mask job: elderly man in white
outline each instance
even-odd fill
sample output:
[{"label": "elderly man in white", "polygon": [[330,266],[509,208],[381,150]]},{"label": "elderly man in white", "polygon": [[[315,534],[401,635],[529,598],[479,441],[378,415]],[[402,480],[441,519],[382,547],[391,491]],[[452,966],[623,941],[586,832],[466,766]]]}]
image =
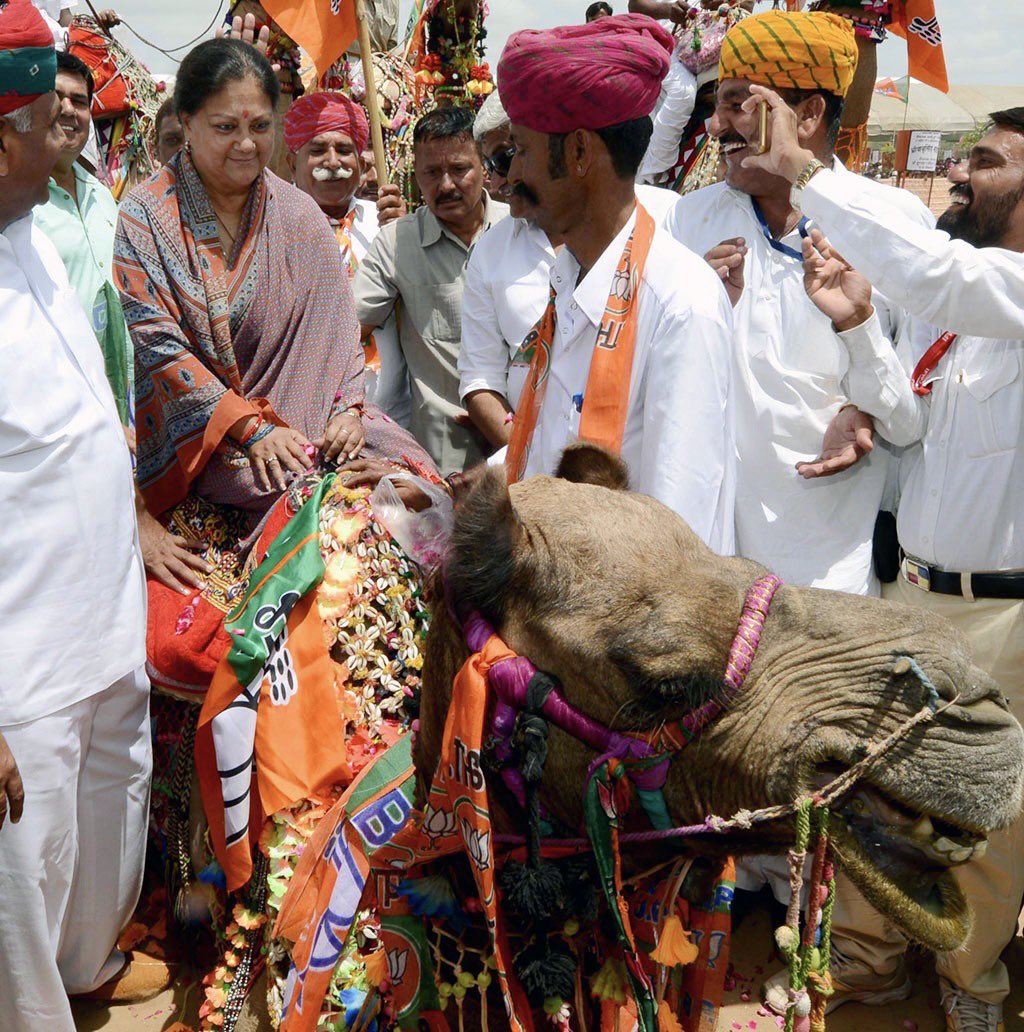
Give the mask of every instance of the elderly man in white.
[{"label": "elderly man in white", "polygon": [[[0,556],[4,588],[0,608],[0,810],[8,793],[21,820],[0,828],[0,1023],[6,1032],[74,1032],[67,994],[90,992],[124,972],[129,961],[114,946],[141,889],[151,766],[145,650],[145,587],[135,522],[130,456],[96,339],[53,246],[33,224],[31,208],[48,200],[48,177],[64,141],[55,88],[55,59],[51,35],[37,11],[23,0],[15,0],[0,11],[0,45],[5,57],[0,84],[0,512],[3,516]],[[24,798],[11,775],[19,766]]]}]

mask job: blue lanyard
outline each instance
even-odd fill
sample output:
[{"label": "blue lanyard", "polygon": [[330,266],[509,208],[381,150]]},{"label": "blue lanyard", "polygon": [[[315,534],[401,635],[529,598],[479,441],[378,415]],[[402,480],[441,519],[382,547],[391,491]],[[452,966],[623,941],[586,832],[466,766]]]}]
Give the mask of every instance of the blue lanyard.
[{"label": "blue lanyard", "polygon": [[[774,238],[768,226],[767,221],[760,207],[755,199],[751,197],[751,202],[754,213],[764,236],[771,247],[775,250],[800,262],[804,261],[802,253]],[[801,216],[796,228],[802,238],[806,238],[808,234],[807,228],[809,221],[807,217]]]}]

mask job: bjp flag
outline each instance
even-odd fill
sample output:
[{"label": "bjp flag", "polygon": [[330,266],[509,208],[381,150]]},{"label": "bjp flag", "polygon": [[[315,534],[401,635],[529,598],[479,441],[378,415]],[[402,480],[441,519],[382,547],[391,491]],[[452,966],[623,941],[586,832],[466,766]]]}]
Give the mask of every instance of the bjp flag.
[{"label": "bjp flag", "polygon": [[357,38],[356,0],[262,0],[262,6],[280,27],[311,56],[318,74],[321,79]]},{"label": "bjp flag", "polygon": [[949,88],[943,49],[941,30],[936,16],[934,0],[903,0],[894,5],[894,15],[891,27],[894,32],[907,40],[909,74],[914,78],[945,93]]}]

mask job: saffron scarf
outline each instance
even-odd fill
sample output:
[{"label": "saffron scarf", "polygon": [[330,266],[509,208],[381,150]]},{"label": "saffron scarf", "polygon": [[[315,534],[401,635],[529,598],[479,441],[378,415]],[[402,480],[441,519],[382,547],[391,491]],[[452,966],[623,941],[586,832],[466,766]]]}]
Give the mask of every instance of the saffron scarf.
[{"label": "saffron scarf", "polygon": [[[655,230],[654,220],[638,202],[636,207],[635,224],[618,263],[599,330],[590,367],[580,424],[579,439],[605,447],[616,454],[620,453],[627,415],[639,310],[638,291]],[[515,361],[518,365],[529,363],[530,369],[515,416],[506,460],[509,482],[521,480],[525,472],[536,427],[546,391],[556,326],[555,292],[552,288],[547,307],[540,320],[525,338]]]},{"label": "saffron scarf", "polygon": [[[480,652],[472,654],[456,676],[445,725],[440,758],[427,797],[427,805],[422,815],[408,823],[389,844],[376,851],[373,866],[385,883],[411,868],[455,853],[465,853],[470,862],[482,910],[490,935],[496,966],[494,973],[506,1005],[511,1032],[528,1032],[532,1027],[531,1010],[521,986],[510,974],[511,953],[495,884],[495,856],[487,782],[481,758],[487,732],[488,672],[497,664],[517,657],[496,635],[491,635]],[[395,1007],[400,1023],[411,1018],[419,988],[409,979],[394,987]],[[382,931],[386,949],[388,945],[386,926]]]}]

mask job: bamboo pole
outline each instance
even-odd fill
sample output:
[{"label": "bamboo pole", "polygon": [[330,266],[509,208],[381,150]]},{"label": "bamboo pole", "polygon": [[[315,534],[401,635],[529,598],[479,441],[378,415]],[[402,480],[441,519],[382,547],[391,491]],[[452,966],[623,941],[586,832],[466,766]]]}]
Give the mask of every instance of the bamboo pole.
[{"label": "bamboo pole", "polygon": [[380,104],[376,87],[372,50],[365,0],[355,0],[355,10],[357,23],[359,44],[366,94],[366,106],[369,119],[378,186],[383,186],[389,183],[384,146]]}]

